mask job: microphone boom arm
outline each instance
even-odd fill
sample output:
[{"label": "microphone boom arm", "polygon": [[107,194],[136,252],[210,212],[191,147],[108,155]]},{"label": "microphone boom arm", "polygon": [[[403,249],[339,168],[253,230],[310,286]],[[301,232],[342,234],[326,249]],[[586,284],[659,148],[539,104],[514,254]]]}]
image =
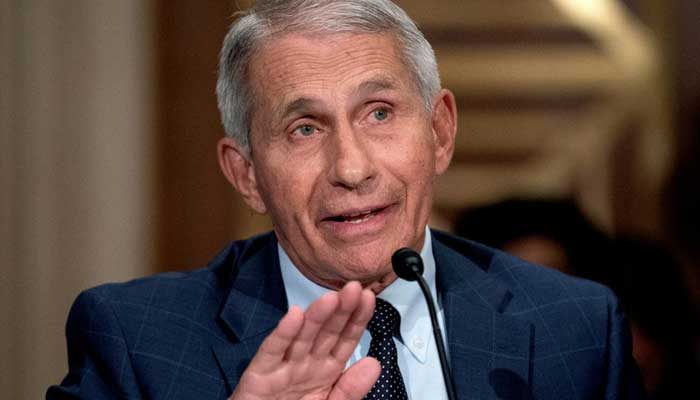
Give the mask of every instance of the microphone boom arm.
[{"label": "microphone boom arm", "polygon": [[443,339],[435,307],[435,303],[433,297],[425,280],[422,275],[418,275],[418,283],[423,293],[427,303],[431,321],[433,328],[434,339],[435,339],[446,388],[447,389],[448,399],[453,400],[457,399],[451,374],[451,369],[449,366]]},{"label": "microphone boom arm", "polygon": [[433,330],[433,336],[435,340],[443,376],[449,400],[457,400],[455,388],[447,358],[442,334],[437,316],[434,299],[423,276],[423,262],[419,254],[410,248],[403,248],[396,251],[392,256],[392,262],[393,268],[398,277],[410,281],[417,281],[422,291],[427,304]]}]

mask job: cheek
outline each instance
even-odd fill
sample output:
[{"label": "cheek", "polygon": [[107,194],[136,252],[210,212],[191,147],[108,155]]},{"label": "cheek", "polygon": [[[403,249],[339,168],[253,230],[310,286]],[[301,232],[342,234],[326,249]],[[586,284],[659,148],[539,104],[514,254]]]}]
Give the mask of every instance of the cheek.
[{"label": "cheek", "polygon": [[[315,177],[310,168],[307,168],[309,164],[289,163],[286,162],[266,165],[259,179],[259,188],[262,196],[273,218],[277,218],[281,220],[290,220],[295,215],[308,208],[315,181]],[[300,168],[298,165],[304,165]]]},{"label": "cheek", "polygon": [[432,143],[424,139],[421,141],[417,137],[417,140],[404,142],[399,145],[391,147],[392,164],[397,174],[401,175],[406,184],[411,185],[420,182],[424,183],[427,181],[431,181],[434,175],[435,167],[435,160]]},{"label": "cheek", "polygon": [[432,197],[433,181],[435,177],[435,159],[431,142],[426,141],[413,146],[405,152],[406,156],[403,162],[403,169],[406,173],[403,177],[407,192],[407,206],[411,208],[410,212],[416,215],[422,215],[429,211],[432,201]]},{"label": "cheek", "polygon": [[402,148],[394,147],[392,151],[392,157],[385,160],[389,174],[396,185],[395,190],[400,191],[405,203],[403,212],[410,226],[419,226],[422,220],[427,218],[432,204],[432,194],[434,175],[434,158],[427,144],[415,145]]}]

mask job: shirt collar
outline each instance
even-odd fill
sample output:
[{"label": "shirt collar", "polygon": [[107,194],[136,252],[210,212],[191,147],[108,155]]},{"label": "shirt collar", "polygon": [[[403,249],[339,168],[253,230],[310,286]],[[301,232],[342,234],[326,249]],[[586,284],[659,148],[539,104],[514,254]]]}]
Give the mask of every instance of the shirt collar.
[{"label": "shirt collar", "polygon": [[[379,297],[389,302],[397,309],[401,316],[401,323],[400,330],[402,342],[419,362],[424,363],[426,359],[428,348],[433,342],[431,335],[432,329],[428,309],[418,283],[397,279],[380,293]],[[283,248],[278,243],[278,251],[282,276],[289,305],[297,305],[305,310],[316,299],[330,290],[308,279],[296,268]],[[420,252],[424,263],[424,271],[423,275],[434,298],[437,299],[435,274],[435,263],[432,246],[431,232],[426,226],[424,243]]]}]

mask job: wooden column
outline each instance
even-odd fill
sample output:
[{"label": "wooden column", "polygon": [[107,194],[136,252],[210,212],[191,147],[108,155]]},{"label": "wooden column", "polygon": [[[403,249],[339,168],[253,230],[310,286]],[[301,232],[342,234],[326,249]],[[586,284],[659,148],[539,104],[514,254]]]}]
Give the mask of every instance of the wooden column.
[{"label": "wooden column", "polygon": [[215,88],[219,50],[224,36],[237,8],[234,1],[217,1],[195,2],[180,0],[159,0],[157,4],[158,38],[158,93],[157,110],[159,117],[157,146],[158,162],[158,196],[156,200],[159,211],[158,225],[157,270],[189,269],[203,265],[230,240],[246,236],[257,229],[263,229],[227,182],[219,170],[216,155],[216,143],[224,134],[216,104]]}]

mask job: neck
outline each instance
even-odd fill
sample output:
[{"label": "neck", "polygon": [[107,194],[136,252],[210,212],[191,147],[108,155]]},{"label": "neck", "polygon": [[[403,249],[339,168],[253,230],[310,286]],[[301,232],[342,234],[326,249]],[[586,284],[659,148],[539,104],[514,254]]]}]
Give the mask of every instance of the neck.
[{"label": "neck", "polygon": [[396,274],[392,271],[387,274],[379,280],[371,283],[367,285],[363,285],[364,288],[369,289],[376,295],[382,292],[386,288],[394,282],[397,278]]},{"label": "neck", "polygon": [[[290,251],[291,246],[287,240],[277,232],[280,247],[295,269],[308,280],[324,288],[338,291],[350,281],[358,281],[365,289],[369,289],[375,294],[379,294],[396,281],[398,277],[393,270],[390,259],[382,266],[366,269],[350,266],[343,269],[333,268],[328,266],[324,267],[309,267],[294,251]],[[417,244],[412,246],[416,251],[421,252],[425,246],[426,234],[421,234]],[[429,232],[426,226],[425,231]]]},{"label": "neck", "polygon": [[[354,279],[332,279],[324,278],[314,274],[308,269],[301,267],[296,267],[302,275],[311,281],[323,287],[338,291],[345,285]],[[397,279],[397,276],[390,267],[389,272],[377,278],[366,280],[357,279],[365,289],[371,290],[375,295],[380,293]]]}]

